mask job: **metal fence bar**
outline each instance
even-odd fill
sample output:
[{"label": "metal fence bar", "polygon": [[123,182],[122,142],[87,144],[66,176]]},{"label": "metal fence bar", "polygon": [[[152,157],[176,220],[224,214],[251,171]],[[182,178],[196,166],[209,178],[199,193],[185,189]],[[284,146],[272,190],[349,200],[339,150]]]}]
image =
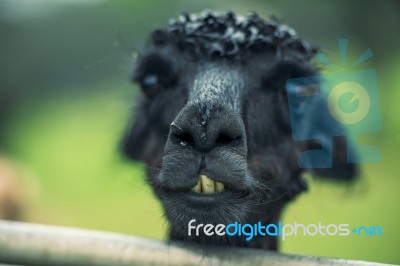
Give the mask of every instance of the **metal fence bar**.
[{"label": "metal fence bar", "polygon": [[349,266],[386,265],[377,263],[296,255],[282,254],[274,252],[239,248],[222,248],[205,250],[196,246],[184,245],[180,243],[167,243],[157,240],[143,238],[118,234],[71,228],[25,223],[20,222],[0,221],[0,263],[16,265],[59,265],[84,266],[149,265],[269,265],[275,266],[282,265],[288,266],[295,265],[345,265]]}]

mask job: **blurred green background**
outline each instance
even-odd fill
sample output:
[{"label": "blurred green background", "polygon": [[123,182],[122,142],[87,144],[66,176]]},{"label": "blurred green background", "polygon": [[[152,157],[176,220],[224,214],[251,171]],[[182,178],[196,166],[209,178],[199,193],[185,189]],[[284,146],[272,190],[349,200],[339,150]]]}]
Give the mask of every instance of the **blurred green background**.
[{"label": "blurred green background", "polygon": [[160,206],[146,183],[142,164],[123,161],[118,150],[119,141],[132,113],[133,101],[139,89],[129,83],[135,51],[140,50],[149,31],[167,22],[170,17],[178,15],[181,11],[198,12],[205,9],[230,10],[245,14],[249,11],[256,11],[264,17],[275,15],[294,27],[301,36],[326,49],[333,58],[338,57],[337,39],[349,38],[349,58],[356,58],[369,47],[375,55],[361,65],[361,69],[373,68],[377,71],[380,101],[383,121],[383,131],[362,136],[364,141],[379,148],[382,153],[381,163],[363,165],[361,180],[353,185],[334,184],[309,178],[310,191],[302,195],[286,209],[282,221],[308,223],[348,223],[352,225],[381,225],[384,229],[384,236],[378,237],[300,237],[290,237],[280,244],[283,252],[306,254],[394,263],[400,263],[400,233],[397,229],[400,220],[399,191],[400,125],[399,121],[400,79],[400,37],[398,33],[400,24],[400,1],[227,1],[195,1],[173,0],[168,1],[120,0],[111,1],[89,0],[0,0],[0,154],[17,164],[27,193],[23,221],[69,226],[118,232],[162,239],[165,235],[166,225]]}]

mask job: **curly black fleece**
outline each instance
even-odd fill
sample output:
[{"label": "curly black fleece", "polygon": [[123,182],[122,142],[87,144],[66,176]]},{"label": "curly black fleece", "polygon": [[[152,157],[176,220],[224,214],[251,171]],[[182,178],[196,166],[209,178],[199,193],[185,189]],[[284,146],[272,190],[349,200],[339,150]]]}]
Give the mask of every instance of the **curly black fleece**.
[{"label": "curly black fleece", "polygon": [[184,13],[176,19],[171,19],[168,27],[164,29],[155,30],[152,35],[153,42],[157,45],[173,44],[182,50],[190,51],[195,56],[207,55],[211,57],[237,57],[246,58],[246,52],[264,52],[267,50],[275,52],[277,54],[281,53],[282,49],[295,49],[299,56],[309,59],[314,55],[317,49],[297,36],[295,30],[280,22],[275,18],[267,21],[262,19],[255,13],[245,16],[237,16],[232,12],[220,13],[207,11],[198,15]]}]

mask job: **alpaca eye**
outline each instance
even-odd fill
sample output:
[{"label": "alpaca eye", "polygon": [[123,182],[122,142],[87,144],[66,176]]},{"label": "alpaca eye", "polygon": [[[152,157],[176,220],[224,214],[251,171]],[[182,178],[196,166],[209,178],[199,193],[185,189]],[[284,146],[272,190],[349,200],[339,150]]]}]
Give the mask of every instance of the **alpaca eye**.
[{"label": "alpaca eye", "polygon": [[153,96],[161,89],[161,85],[159,81],[159,77],[155,74],[148,74],[141,79],[141,85],[143,93],[148,97],[152,97]]},{"label": "alpaca eye", "polygon": [[149,75],[144,76],[141,82],[143,88],[148,88],[153,87],[157,85],[158,85],[159,80],[157,75],[153,74],[149,74]]}]

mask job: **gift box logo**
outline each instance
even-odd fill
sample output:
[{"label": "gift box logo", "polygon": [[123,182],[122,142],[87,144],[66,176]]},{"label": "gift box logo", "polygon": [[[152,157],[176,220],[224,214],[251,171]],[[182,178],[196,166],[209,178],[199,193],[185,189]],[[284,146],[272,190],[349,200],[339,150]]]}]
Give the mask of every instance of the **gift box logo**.
[{"label": "gift box logo", "polygon": [[[352,69],[373,55],[369,48],[351,65],[350,71],[342,71],[322,76],[315,76],[296,78],[287,80],[286,87],[293,140],[298,141],[315,141],[321,145],[320,149],[305,150],[299,157],[299,168],[332,168],[332,153],[333,149],[332,138],[338,136],[345,136],[347,140],[347,163],[355,163],[376,162],[380,160],[380,153],[377,148],[367,144],[360,144],[359,139],[360,135],[378,131],[382,129],[382,123],[379,103],[376,71],[372,69],[360,70],[356,71]],[[339,45],[342,63],[345,63],[348,40],[340,39]],[[318,54],[317,59],[325,64],[334,65],[324,54]]]}]

